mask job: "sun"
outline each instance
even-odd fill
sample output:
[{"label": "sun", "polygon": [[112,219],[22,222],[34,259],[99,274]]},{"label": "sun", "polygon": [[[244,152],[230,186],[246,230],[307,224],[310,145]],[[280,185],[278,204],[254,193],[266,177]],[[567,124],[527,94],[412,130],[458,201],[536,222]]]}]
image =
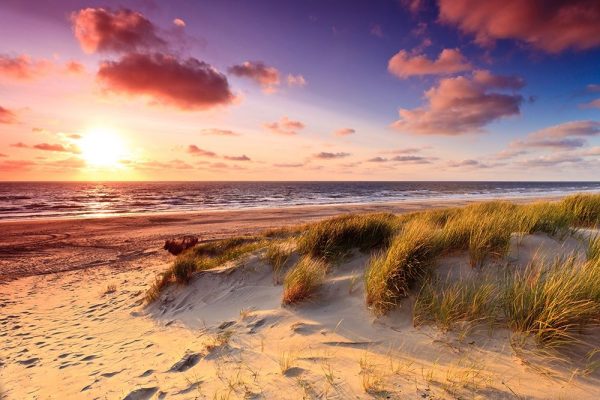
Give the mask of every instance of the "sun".
[{"label": "sun", "polygon": [[107,128],[94,128],[87,132],[81,140],[80,145],[82,156],[88,165],[99,167],[116,167],[120,166],[119,160],[123,159],[126,155],[126,148],[122,139],[114,130]]}]

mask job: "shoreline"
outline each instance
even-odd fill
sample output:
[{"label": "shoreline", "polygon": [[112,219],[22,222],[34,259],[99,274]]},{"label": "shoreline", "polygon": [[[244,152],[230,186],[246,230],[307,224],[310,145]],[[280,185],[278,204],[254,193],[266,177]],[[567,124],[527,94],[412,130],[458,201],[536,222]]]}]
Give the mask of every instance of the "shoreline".
[{"label": "shoreline", "polygon": [[[231,236],[255,234],[264,230],[314,221],[340,214],[380,212],[404,213],[434,208],[458,206],[483,201],[478,198],[469,200],[455,200],[451,199],[361,204],[346,204],[234,210],[218,210],[103,217],[99,218],[82,218],[6,221],[0,221],[0,284],[10,282],[23,277],[50,274],[76,270],[96,269],[100,267],[111,267],[115,272],[171,262],[172,258],[162,247],[166,239],[186,235],[197,235],[202,242]],[[519,203],[543,200],[556,200],[565,196],[529,197],[504,199]]]},{"label": "shoreline", "polygon": [[188,210],[168,210],[105,214],[81,215],[72,215],[29,217],[0,218],[0,225],[14,223],[29,223],[86,220],[101,220],[123,218],[133,218],[137,217],[144,218],[155,216],[191,216],[218,213],[236,212],[297,210],[317,208],[353,207],[361,208],[366,207],[398,207],[404,205],[410,206],[414,204],[433,203],[455,203],[459,205],[477,202],[493,201],[498,200],[505,201],[524,202],[559,199],[570,195],[582,193],[589,194],[599,193],[596,191],[583,191],[579,192],[570,192],[557,194],[492,196],[475,197],[471,195],[462,197],[414,198],[403,200],[360,202],[347,202],[316,204],[308,204],[284,206],[263,206],[236,208],[223,208]]}]

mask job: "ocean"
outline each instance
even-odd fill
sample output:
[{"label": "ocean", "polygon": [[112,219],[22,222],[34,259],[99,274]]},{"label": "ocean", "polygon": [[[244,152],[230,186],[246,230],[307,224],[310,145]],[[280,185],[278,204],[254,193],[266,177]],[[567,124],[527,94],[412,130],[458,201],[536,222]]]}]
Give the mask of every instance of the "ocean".
[{"label": "ocean", "polygon": [[530,197],[565,194],[579,192],[600,192],[600,182],[0,182],[0,219],[18,219],[74,217],[92,217],[146,213],[281,207],[308,205],[355,204],[450,199],[477,199]]}]

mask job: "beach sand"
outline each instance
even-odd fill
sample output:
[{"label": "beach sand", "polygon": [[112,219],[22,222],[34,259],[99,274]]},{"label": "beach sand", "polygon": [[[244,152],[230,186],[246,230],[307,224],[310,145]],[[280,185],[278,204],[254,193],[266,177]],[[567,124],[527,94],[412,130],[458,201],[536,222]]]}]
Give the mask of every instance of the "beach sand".
[{"label": "beach sand", "polygon": [[[479,398],[592,399],[600,397],[599,375],[586,363],[571,364],[548,359],[525,346],[515,346],[510,332],[504,330],[444,333],[433,327],[413,328],[410,316],[410,301],[385,317],[377,318],[365,307],[362,273],[368,256],[357,254],[329,275],[326,283],[311,302],[295,307],[281,307],[281,285],[274,284],[271,269],[256,254],[235,267],[227,266],[198,274],[189,286],[173,286],[151,306],[144,306],[144,294],[156,275],[174,258],[161,248],[166,238],[190,233],[207,240],[311,221],[339,213],[377,211],[405,212],[430,207],[464,204],[456,202],[439,202],[354,206],[340,206],[140,216],[98,219],[0,223],[0,277],[4,282],[0,287],[0,390],[10,399],[186,399],[269,398],[286,399],[319,398],[343,399],[358,398]],[[542,235],[532,235],[512,244],[510,255],[519,266],[542,253],[549,257],[574,251],[583,254],[583,244],[574,237],[562,241]],[[441,261],[440,271],[456,270],[469,263],[463,255],[457,255]]]}]

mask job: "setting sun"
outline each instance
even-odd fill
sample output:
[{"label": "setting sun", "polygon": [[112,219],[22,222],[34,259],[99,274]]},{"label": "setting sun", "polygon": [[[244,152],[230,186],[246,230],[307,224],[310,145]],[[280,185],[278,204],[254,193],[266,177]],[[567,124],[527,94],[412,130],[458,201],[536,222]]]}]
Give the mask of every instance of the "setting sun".
[{"label": "setting sun", "polygon": [[82,138],[80,146],[84,160],[91,166],[102,167],[115,167],[119,166],[119,160],[123,158],[126,154],[126,148],[122,139],[116,132],[111,129],[105,128],[96,128],[91,130]]}]

